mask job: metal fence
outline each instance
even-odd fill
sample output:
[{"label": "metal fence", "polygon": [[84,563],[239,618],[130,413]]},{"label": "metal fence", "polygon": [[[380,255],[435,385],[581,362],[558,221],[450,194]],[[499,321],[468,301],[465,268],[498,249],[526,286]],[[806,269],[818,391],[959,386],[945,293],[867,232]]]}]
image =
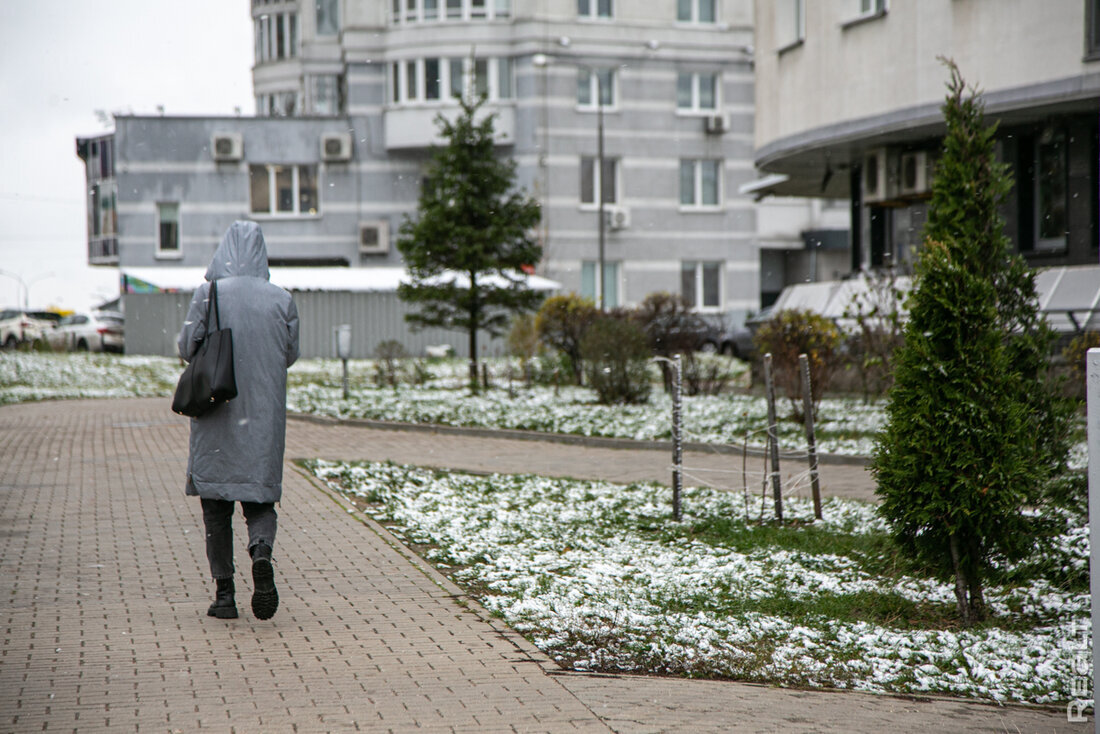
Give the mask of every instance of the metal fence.
[{"label": "metal fence", "polygon": [[[352,358],[372,358],[379,343],[395,339],[413,356],[423,356],[427,346],[450,344],[457,356],[468,357],[468,338],[465,332],[431,328],[413,332],[405,322],[405,314],[412,310],[392,292],[330,292],[305,291],[292,293],[299,311],[301,356],[308,358],[335,358],[334,329],[341,324],[350,324],[352,336]],[[183,324],[191,298],[191,293],[124,294],[123,307],[126,317],[126,354],[176,356],[176,338]],[[481,356],[499,356],[506,353],[506,340],[492,338],[482,331],[477,339]]]}]

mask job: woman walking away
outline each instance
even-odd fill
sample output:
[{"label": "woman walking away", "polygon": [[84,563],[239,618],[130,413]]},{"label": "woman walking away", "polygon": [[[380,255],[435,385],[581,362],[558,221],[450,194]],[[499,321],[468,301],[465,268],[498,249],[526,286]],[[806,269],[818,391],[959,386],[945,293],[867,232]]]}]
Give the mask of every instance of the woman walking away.
[{"label": "woman walking away", "polygon": [[266,247],[259,225],[239,220],[229,227],[214,255],[205,276],[207,281],[195,291],[178,343],[179,355],[189,362],[203,341],[211,282],[217,281],[217,307],[221,328],[232,328],[237,397],[198,418],[192,418],[185,494],[200,496],[206,533],[206,552],[217,591],[207,615],[225,619],[238,617],[235,600],[232,523],[235,500],[241,504],[248,531],[254,588],[251,606],[257,619],[270,619],[279,606],[271,558],[278,520],[274,506],[281,498],[285,436],[286,370],[299,356],[299,323],[296,305],[288,292],[270,283]]}]

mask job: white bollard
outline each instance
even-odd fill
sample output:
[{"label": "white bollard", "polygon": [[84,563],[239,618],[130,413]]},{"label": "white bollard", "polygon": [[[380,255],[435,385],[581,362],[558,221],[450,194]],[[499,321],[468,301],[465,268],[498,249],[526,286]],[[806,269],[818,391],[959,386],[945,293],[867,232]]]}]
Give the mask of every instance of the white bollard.
[{"label": "white bollard", "polygon": [[1100,348],[1087,351],[1087,419],[1089,523],[1090,533],[1090,587],[1092,607],[1091,613],[1093,646],[1092,697],[1076,694],[1088,692],[1079,690],[1075,682],[1073,694],[1075,699],[1071,701],[1066,711],[1070,721],[1083,721],[1084,709],[1093,708],[1094,732],[1100,734],[1100,717],[1096,716],[1094,702],[1100,668],[1100,645],[1097,641],[1097,634],[1100,629]]}]

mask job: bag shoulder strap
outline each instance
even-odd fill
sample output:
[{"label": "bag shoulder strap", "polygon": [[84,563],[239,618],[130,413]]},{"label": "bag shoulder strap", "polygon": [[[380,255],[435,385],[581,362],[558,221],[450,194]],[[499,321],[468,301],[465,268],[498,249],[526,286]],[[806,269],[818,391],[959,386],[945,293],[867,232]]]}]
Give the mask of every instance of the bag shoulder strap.
[{"label": "bag shoulder strap", "polygon": [[209,304],[204,327],[207,334],[209,334],[210,310],[213,309],[215,321],[215,330],[220,330],[220,316],[218,311],[217,288],[217,280],[211,280]]}]

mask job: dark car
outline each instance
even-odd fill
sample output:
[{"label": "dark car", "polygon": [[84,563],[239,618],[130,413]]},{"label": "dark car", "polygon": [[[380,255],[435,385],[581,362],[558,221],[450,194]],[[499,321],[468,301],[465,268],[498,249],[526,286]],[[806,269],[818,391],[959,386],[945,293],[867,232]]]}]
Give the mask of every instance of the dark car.
[{"label": "dark car", "polygon": [[737,325],[730,325],[722,317],[706,318],[707,326],[703,334],[700,351],[724,354],[744,360],[751,359],[753,352],[753,334],[748,327]]}]

